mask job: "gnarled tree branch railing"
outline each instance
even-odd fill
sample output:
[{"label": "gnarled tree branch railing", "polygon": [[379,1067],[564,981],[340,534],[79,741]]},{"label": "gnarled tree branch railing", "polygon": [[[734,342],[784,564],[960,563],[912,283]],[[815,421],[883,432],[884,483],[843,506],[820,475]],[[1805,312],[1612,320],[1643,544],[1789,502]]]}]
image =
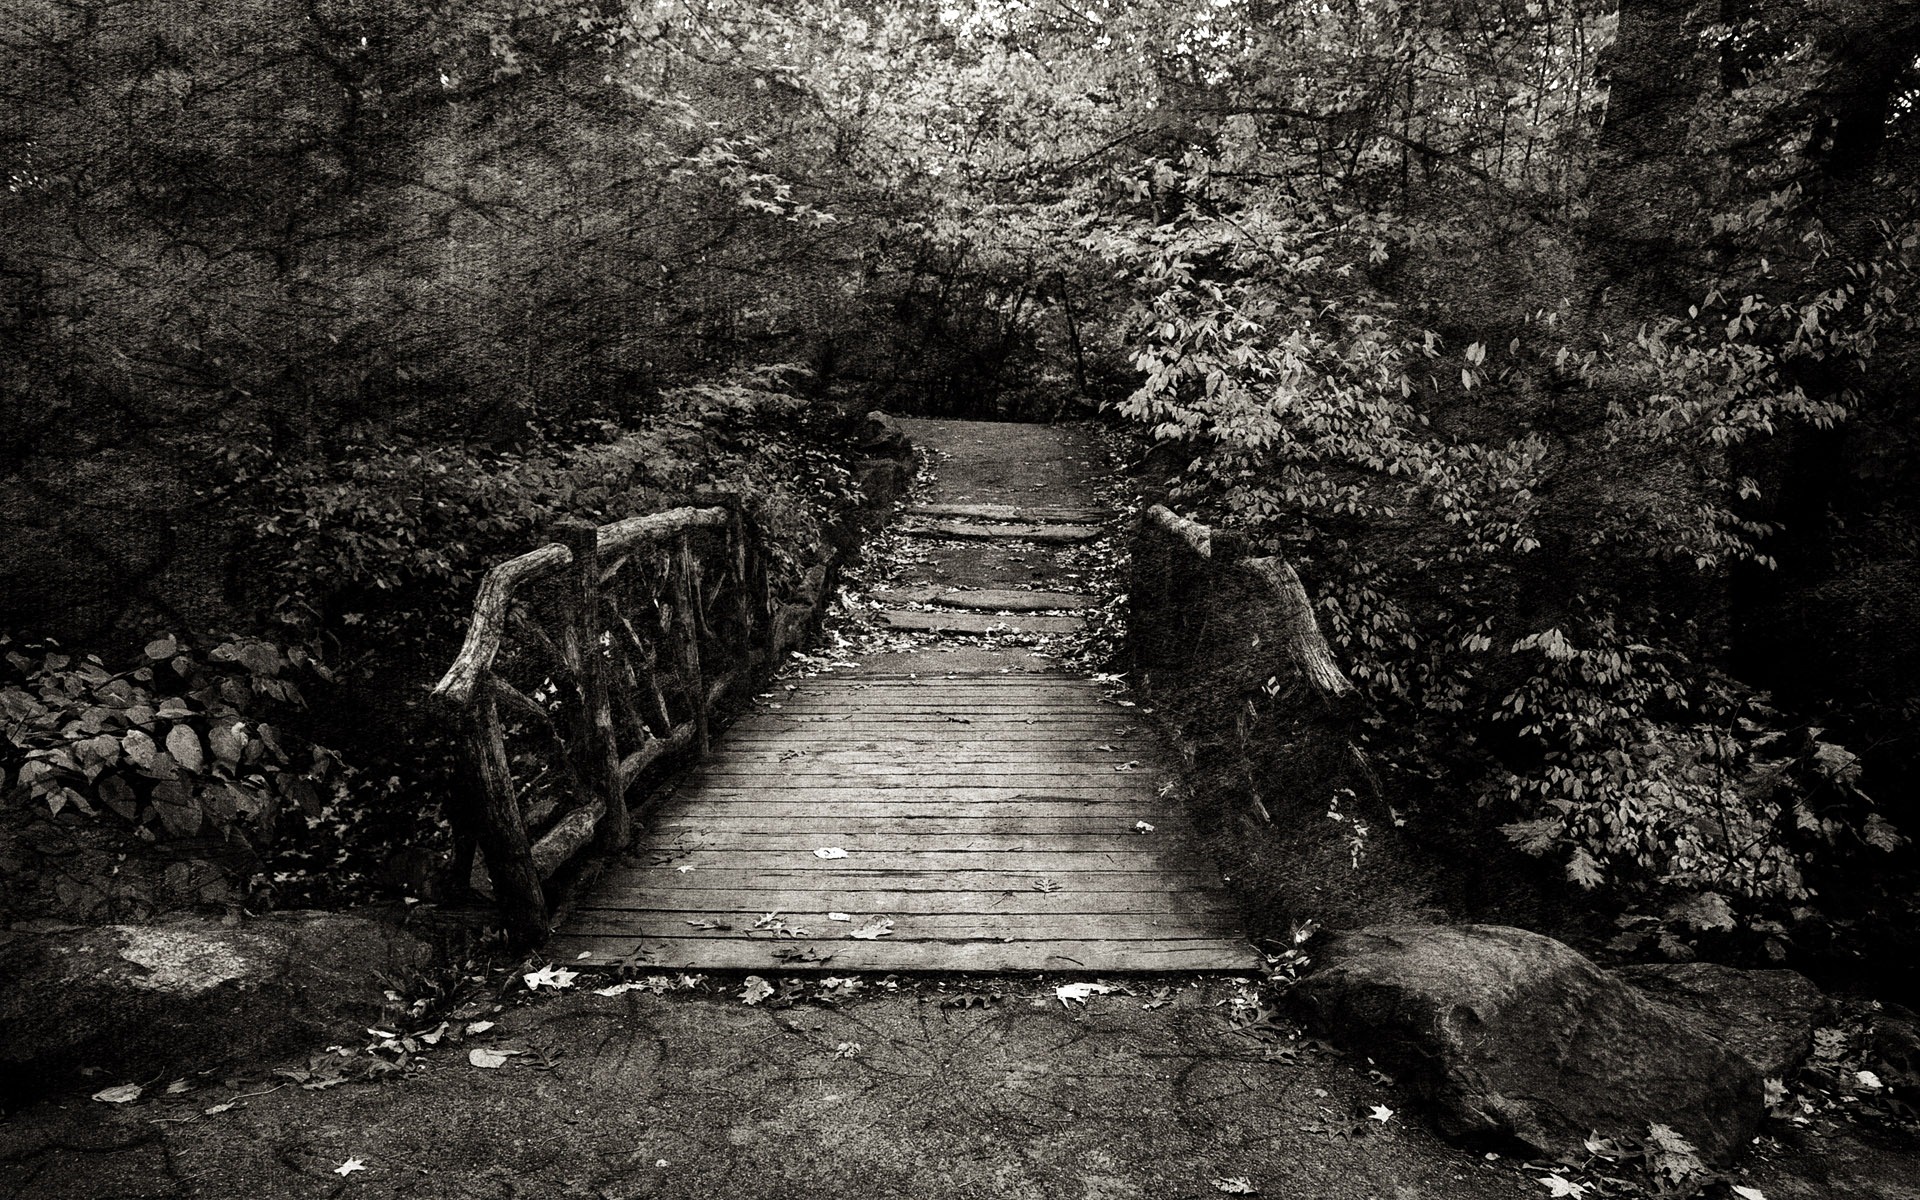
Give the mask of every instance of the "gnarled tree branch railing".
[{"label": "gnarled tree branch railing", "polygon": [[1230,530],[1216,530],[1156,504],[1143,515],[1133,542],[1129,632],[1131,662],[1144,691],[1172,693],[1196,738],[1223,743],[1246,760],[1254,780],[1248,796],[1263,815],[1269,813],[1261,792],[1299,795],[1371,786],[1372,773],[1355,742],[1362,701],[1321,631],[1310,598],[1292,566],[1278,557],[1253,556],[1244,538]]},{"label": "gnarled tree branch railing", "polygon": [[[525,942],[545,937],[551,917],[549,887],[556,874],[584,851],[616,852],[630,841],[627,794],[650,770],[681,751],[707,752],[713,708],[731,688],[752,678],[803,636],[813,604],[778,604],[770,592],[758,533],[740,506],[731,502],[709,507],[684,507],[598,526],[572,521],[555,529],[556,541],[492,568],[480,585],[466,642],[433,693],[460,725],[464,754],[478,786],[460,816],[511,932]],[[822,593],[829,568],[817,567],[805,590]]]}]

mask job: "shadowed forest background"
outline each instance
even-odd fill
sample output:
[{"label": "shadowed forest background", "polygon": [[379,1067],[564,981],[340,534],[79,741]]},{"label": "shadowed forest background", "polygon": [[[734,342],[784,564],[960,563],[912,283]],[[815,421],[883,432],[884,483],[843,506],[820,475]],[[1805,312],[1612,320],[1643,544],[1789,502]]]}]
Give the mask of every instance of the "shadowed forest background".
[{"label": "shadowed forest background", "polygon": [[[0,601],[6,912],[95,917],[190,903],[291,904],[446,891],[443,801],[452,764],[424,694],[456,646],[479,573],[569,515],[605,521],[728,485],[776,523],[819,524],[849,502],[848,413],[1105,419],[1132,439],[1140,489],[1295,564],[1342,665],[1361,687],[1378,806],[1404,838],[1459,848],[1468,873],[1537,870],[1542,891],[1606,914],[1620,953],[1791,964],[1839,979],[1915,960],[1914,850],[1920,819],[1920,479],[1915,479],[1920,10],[1894,1],[1252,0],[953,4],[399,0],[0,0],[0,512]],[[139,894],[73,866],[147,848],[167,863]],[[1317,815],[1326,797],[1264,797]]]}]

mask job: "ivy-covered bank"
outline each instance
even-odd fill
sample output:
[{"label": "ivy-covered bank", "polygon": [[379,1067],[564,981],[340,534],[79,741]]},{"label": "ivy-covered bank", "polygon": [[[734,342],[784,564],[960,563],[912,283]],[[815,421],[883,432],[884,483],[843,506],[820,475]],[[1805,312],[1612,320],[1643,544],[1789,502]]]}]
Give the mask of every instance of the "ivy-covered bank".
[{"label": "ivy-covered bank", "polygon": [[860,466],[860,422],[833,404],[795,394],[798,375],[773,370],[670,391],[634,427],[597,426],[588,440],[508,450],[377,443],[331,465],[265,473],[235,486],[251,507],[249,535],[230,563],[257,618],[246,633],[152,626],[130,646],[53,644],[8,636],[0,675],[0,764],[5,786],[0,829],[0,919],[126,920],[177,908],[334,906],[355,900],[457,899],[465,882],[446,877],[451,844],[446,802],[460,766],[443,716],[428,703],[427,688],[458,647],[479,575],[491,564],[536,546],[562,517],[604,522],[721,494],[740,498],[765,534],[770,590],[787,597],[856,539],[867,493],[890,499],[887,464]]}]

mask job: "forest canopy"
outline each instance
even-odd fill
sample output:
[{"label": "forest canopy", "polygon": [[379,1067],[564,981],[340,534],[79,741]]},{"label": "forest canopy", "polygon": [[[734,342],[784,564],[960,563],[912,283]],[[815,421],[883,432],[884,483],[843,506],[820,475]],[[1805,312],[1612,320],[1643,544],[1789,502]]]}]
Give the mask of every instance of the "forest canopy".
[{"label": "forest canopy", "polygon": [[1370,745],[1393,803],[1552,861],[1571,883],[1650,903],[1710,894],[1774,957],[1847,943],[1858,923],[1901,926],[1895,869],[1912,851],[1916,693],[1915,270],[1920,244],[1920,11],[1891,0],[1188,0],[904,3],[381,0],[9,0],[0,46],[0,338],[7,356],[4,503],[26,517],[7,538],[7,626],[104,647],[169,628],[243,627],[334,659],[371,654],[367,594],[388,596],[377,638],[447,638],[481,555],[531,527],[447,490],[644,422],[676,387],[779,367],[809,401],[974,416],[1097,412],[1137,437],[1150,489],[1295,564],[1373,714]]}]

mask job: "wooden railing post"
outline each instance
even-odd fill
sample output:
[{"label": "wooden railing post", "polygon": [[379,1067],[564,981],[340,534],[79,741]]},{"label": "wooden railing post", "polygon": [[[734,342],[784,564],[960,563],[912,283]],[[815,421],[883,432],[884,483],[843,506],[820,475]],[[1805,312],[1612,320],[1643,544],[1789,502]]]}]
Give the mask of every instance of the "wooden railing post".
[{"label": "wooden railing post", "polygon": [[573,625],[573,640],[579,645],[579,685],[584,706],[583,755],[579,768],[586,790],[605,800],[606,807],[595,841],[602,851],[616,852],[625,848],[630,838],[629,816],[622,789],[618,786],[620,758],[609,691],[610,632],[603,613],[599,580],[598,527],[590,522],[570,518],[554,528],[555,539],[568,547],[571,556],[568,613]]},{"label": "wooden railing post", "polygon": [[686,532],[677,534],[670,573],[675,620],[682,653],[682,664],[695,727],[698,752],[703,757],[709,752],[710,742],[705,680],[699,643],[698,625],[694,614],[691,582],[692,554],[690,539]]},{"label": "wooden railing post", "polygon": [[542,882],[531,856],[531,849],[515,794],[496,702],[490,690],[483,690],[461,715],[466,756],[475,769],[481,787],[482,803],[479,840],[498,903],[511,935],[522,945],[537,942],[546,938],[548,915]]}]

